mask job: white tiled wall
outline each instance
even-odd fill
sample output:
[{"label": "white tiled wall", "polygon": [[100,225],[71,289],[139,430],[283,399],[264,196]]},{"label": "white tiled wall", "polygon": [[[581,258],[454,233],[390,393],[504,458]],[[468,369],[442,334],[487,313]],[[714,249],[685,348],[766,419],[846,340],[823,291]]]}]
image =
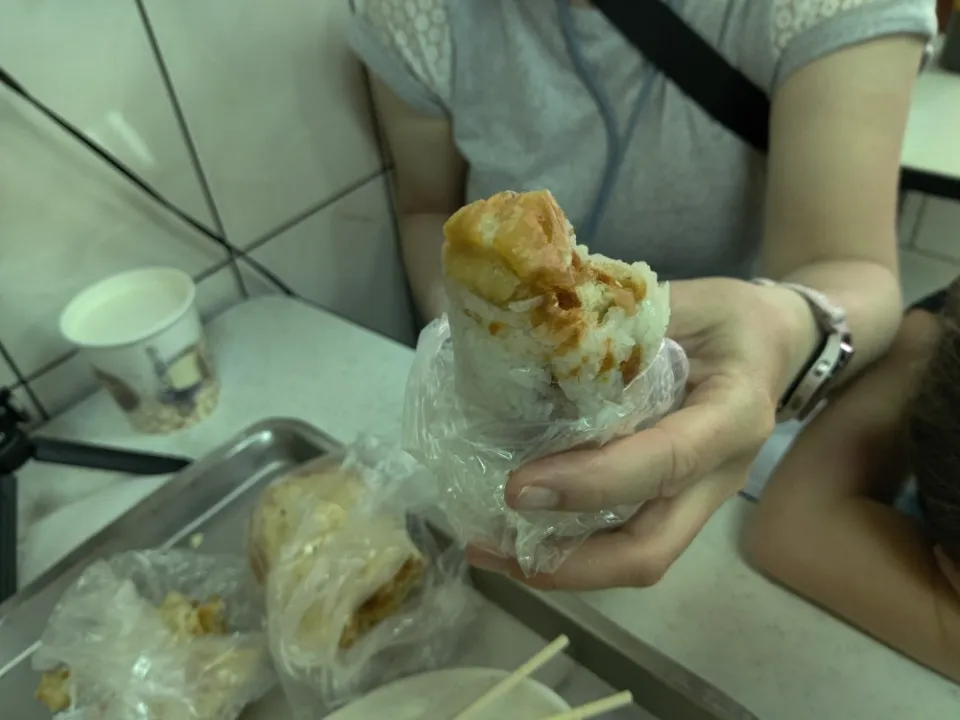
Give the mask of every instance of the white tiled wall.
[{"label": "white tiled wall", "polygon": [[[306,298],[405,343],[413,340],[413,322],[398,258],[383,170],[360,70],[345,47],[343,28],[349,9],[345,0],[284,4],[283,9],[255,0],[205,0],[201,2],[144,1],[145,9],[228,237]],[[151,264],[180,266],[198,278],[201,309],[207,318],[250,294],[277,290],[241,258],[235,268],[224,250],[169,214],[5,88],[0,85],[0,342],[14,366],[0,358],[0,385],[16,386],[18,397],[40,401],[39,414],[55,413],[93,389],[86,369],[57,334],[57,313],[79,288],[122,269]],[[215,227],[158,64],[136,0],[85,0],[76,3],[5,0],[0,25],[0,65],[39,99],[119,159],[175,205],[208,227]],[[286,229],[264,243],[264,237],[281,226]]]}]

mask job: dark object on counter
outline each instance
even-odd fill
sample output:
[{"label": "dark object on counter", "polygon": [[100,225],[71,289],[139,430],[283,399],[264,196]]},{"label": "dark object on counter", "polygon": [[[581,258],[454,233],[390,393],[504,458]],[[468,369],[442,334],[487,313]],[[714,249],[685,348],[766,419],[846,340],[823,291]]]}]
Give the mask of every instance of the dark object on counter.
[{"label": "dark object on counter", "polygon": [[15,594],[18,588],[18,480],[15,473],[31,460],[78,467],[128,473],[136,475],[161,475],[179,471],[191,464],[191,460],[184,458],[127,451],[95,445],[40,438],[30,438],[20,426],[28,420],[26,413],[15,406],[9,389],[0,387],[0,604]]},{"label": "dark object on counter", "polygon": [[940,64],[943,69],[951,72],[960,73],[960,0],[955,3],[954,10],[946,30],[944,42],[940,57]]}]

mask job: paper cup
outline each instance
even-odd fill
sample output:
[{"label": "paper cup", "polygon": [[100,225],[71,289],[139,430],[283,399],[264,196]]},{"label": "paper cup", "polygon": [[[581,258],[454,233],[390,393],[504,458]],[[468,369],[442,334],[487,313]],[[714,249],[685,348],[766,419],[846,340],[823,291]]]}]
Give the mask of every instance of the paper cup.
[{"label": "paper cup", "polygon": [[196,303],[196,287],[189,275],[174,268],[147,268],[123,273],[106,279],[82,291],[67,306],[59,319],[62,335],[85,355],[96,377],[114,399],[135,429],[149,434],[165,434],[194,424],[211,413],[218,403],[219,386],[204,338]]}]

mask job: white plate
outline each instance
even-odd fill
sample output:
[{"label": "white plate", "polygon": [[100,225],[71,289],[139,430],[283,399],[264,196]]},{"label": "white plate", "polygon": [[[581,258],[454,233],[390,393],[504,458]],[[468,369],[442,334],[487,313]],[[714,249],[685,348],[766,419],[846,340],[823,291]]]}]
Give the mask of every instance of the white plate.
[{"label": "white plate", "polygon": [[[392,720],[449,720],[507,675],[507,671],[485,668],[456,668],[412,676],[380,688],[329,716],[326,720],[369,720],[388,717]],[[510,693],[475,716],[472,720],[541,720],[553,714],[569,710],[570,706],[550,688],[532,679],[526,679]]]}]

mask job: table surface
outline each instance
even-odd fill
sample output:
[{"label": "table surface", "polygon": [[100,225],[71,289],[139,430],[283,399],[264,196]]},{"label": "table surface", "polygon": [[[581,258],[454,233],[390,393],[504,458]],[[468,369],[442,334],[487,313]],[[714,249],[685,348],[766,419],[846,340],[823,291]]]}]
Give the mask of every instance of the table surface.
[{"label": "table surface", "polygon": [[[807,720],[814,718],[856,720],[936,720],[960,716],[960,688],[918,666],[759,576],[742,562],[738,549],[740,527],[753,505],[737,497],[723,506],[658,586],[644,590],[616,590],[582,594],[583,598],[634,634],[732,696],[764,720]],[[134,434],[104,392],[96,394],[53,421],[42,431],[51,436],[199,457],[256,422],[267,417],[296,417],[347,443],[362,431],[397,437],[406,377],[413,361],[412,350],[327,313],[288,298],[268,297],[252,300],[231,309],[212,322],[207,331],[224,390],[216,412],[197,427],[166,437]],[[63,506],[29,529],[26,547],[26,576],[34,576],[162,484],[165,479],[131,479],[34,463],[19,473],[24,494],[49,503],[66,498],[65,488],[101,487],[97,493]]]}]

